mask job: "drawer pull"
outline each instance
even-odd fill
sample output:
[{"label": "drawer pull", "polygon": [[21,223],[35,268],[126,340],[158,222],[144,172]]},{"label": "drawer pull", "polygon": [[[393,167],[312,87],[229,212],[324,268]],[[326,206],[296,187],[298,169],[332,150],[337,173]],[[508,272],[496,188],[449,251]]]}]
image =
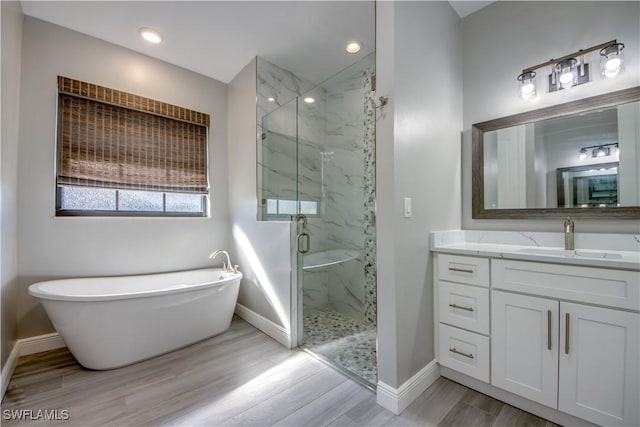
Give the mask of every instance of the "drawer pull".
[{"label": "drawer pull", "polygon": [[456,348],[452,348],[454,349],[450,349],[449,351],[462,356],[472,359],[474,359],[474,358],[473,354],[469,354],[458,351]]},{"label": "drawer pull", "polygon": [[449,267],[449,271],[456,272],[466,273],[473,274],[474,272],[474,270],[470,269],[462,269],[453,267]]},{"label": "drawer pull", "polygon": [[453,308],[464,310],[467,311],[472,312],[475,310],[471,307],[459,306],[460,305],[450,303],[449,306]]}]

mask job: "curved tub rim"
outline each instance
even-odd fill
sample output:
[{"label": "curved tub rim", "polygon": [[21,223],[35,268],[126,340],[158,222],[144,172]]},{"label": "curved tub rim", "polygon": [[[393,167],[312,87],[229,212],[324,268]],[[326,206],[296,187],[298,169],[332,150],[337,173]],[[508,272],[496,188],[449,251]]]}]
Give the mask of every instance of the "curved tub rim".
[{"label": "curved tub rim", "polygon": [[[236,273],[217,268],[212,267],[210,268],[202,268],[154,273],[111,276],[77,277],[41,281],[31,284],[28,288],[28,293],[35,298],[46,300],[74,302],[101,302],[130,299],[142,298],[197,291],[209,287],[218,287],[242,278],[243,276],[241,272]],[[99,295],[74,295],[56,294],[43,291],[40,288],[48,283],[54,282],[69,281],[98,280],[124,278],[152,278],[155,276],[193,272],[196,271],[214,271],[230,275],[223,279],[201,283],[185,284],[178,284],[165,288],[157,290],[139,291],[128,293],[107,294]]]}]

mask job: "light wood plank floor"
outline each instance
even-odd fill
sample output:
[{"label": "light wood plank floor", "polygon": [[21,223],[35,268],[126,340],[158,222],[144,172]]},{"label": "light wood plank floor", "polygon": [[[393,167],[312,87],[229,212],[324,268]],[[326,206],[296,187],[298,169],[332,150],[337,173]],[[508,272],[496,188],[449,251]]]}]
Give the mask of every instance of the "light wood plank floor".
[{"label": "light wood plank floor", "polygon": [[[230,330],[218,336],[156,358],[112,371],[92,371],[82,368],[65,348],[21,357],[2,403],[3,426],[41,425],[90,426],[195,426],[422,426],[532,426],[549,427],[553,424],[445,379],[441,378],[400,415],[396,416],[376,404],[374,394],[301,351],[289,351],[242,320],[234,317]],[[31,410],[35,418],[38,410],[68,410],[69,419],[65,421],[6,420],[7,410]]]}]

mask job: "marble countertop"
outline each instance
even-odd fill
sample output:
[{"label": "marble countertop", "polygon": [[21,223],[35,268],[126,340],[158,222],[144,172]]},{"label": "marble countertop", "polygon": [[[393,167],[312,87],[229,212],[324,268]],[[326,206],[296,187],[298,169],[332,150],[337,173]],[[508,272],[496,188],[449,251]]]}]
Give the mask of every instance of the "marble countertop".
[{"label": "marble countertop", "polygon": [[575,251],[564,251],[564,233],[463,230],[432,231],[430,247],[433,252],[487,257],[596,267],[615,268],[640,271],[640,235],[580,233],[575,234]]}]

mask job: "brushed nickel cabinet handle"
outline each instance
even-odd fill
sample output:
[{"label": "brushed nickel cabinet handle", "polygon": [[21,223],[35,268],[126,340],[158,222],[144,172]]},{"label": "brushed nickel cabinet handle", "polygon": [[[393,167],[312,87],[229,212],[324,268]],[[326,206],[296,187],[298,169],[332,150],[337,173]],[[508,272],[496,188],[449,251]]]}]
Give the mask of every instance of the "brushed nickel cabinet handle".
[{"label": "brushed nickel cabinet handle", "polygon": [[569,345],[570,337],[569,339],[570,329],[570,314],[566,312],[565,317],[565,354],[569,354],[569,349],[570,351]]},{"label": "brushed nickel cabinet handle", "polygon": [[449,271],[455,272],[459,272],[473,274],[474,272],[474,270],[470,269],[462,269],[453,267],[449,267]]},{"label": "brushed nickel cabinet handle", "polygon": [[547,344],[548,350],[552,350],[552,340],[551,333],[552,329],[551,324],[552,318],[552,314],[551,310],[548,310],[547,314],[548,328],[547,333],[548,331],[548,337]]},{"label": "brushed nickel cabinet handle", "polygon": [[451,304],[453,303],[449,304],[450,307],[467,311],[472,312],[475,310],[471,307],[460,306],[456,304]]},{"label": "brushed nickel cabinet handle", "polygon": [[451,350],[450,348],[450,352],[452,352],[459,355],[472,359],[474,359],[474,358],[473,354],[469,354],[458,351],[456,348],[452,348]]}]

